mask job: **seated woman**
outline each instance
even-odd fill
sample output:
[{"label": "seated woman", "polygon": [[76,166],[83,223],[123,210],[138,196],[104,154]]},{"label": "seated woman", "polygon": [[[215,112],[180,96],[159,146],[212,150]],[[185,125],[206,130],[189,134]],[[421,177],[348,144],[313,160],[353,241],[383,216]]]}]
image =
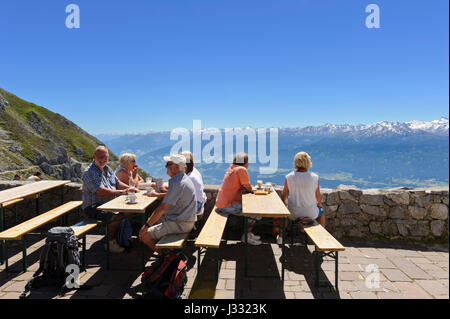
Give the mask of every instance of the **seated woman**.
[{"label": "seated woman", "polygon": [[[138,166],[136,163],[136,157],[134,154],[126,153],[119,156],[119,167],[116,169],[115,174],[120,181],[130,186],[134,186],[137,189],[140,183],[145,180],[138,174]],[[132,180],[130,182],[130,172],[132,176]]]},{"label": "seated woman", "polygon": [[[295,170],[286,176],[282,197],[283,202],[286,203],[291,214],[289,218],[292,222],[306,217],[312,220],[315,220],[325,228],[325,219],[321,202],[322,200],[319,183],[319,179],[317,174],[307,171],[312,167],[311,158],[306,152],[300,152],[295,155],[294,162]],[[282,239],[280,231],[275,230],[274,233],[278,233],[277,243],[281,243]]]},{"label": "seated woman", "polygon": [[204,205],[207,199],[206,195],[204,191],[204,186],[201,173],[194,167],[194,161],[193,154],[188,151],[184,151],[179,154],[182,155],[186,158],[186,165],[185,174],[190,178],[194,185],[196,194],[197,208],[197,221],[203,217],[204,209]]}]

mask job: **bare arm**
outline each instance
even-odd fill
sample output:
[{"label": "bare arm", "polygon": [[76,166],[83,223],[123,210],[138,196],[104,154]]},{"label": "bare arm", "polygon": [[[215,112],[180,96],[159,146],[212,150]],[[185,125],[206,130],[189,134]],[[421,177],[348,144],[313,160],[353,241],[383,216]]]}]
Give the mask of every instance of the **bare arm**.
[{"label": "bare arm", "polygon": [[316,190],[316,195],[315,193],[316,197],[317,205],[318,206],[322,207],[322,196],[320,192],[320,186],[318,182],[318,186]]},{"label": "bare arm", "polygon": [[147,221],[147,225],[150,226],[152,226],[163,216],[169,205],[164,203],[161,203],[156,209]]},{"label": "bare arm", "polygon": [[247,193],[251,193],[252,191],[252,186],[249,184],[245,184],[243,185],[242,185],[240,190],[242,191],[240,192]]},{"label": "bare arm", "polygon": [[289,189],[288,187],[287,180],[285,180],[285,183],[282,194],[282,198],[281,196],[283,202],[287,205],[287,201],[289,193]]},{"label": "bare arm", "polygon": [[116,190],[105,188],[101,188],[98,190],[96,192],[97,195],[105,197],[112,197],[119,196],[122,194],[126,194],[128,193],[128,189],[126,186],[125,189],[114,189]]}]

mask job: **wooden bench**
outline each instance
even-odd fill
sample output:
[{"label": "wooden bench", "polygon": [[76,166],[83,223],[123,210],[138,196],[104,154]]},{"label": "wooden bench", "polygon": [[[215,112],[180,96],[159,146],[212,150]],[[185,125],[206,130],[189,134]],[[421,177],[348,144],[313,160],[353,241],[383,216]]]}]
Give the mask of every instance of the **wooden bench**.
[{"label": "wooden bench", "polygon": [[199,248],[198,251],[198,270],[200,267],[200,256],[205,253],[208,248],[217,249],[217,256],[216,279],[220,269],[220,250],[219,250],[222,239],[223,234],[228,220],[229,215],[216,212],[216,206],[214,206],[207,220],[202,228],[200,233],[195,242],[195,246]]},{"label": "wooden bench", "polygon": [[8,270],[7,246],[5,241],[16,240],[23,240],[23,270],[25,273],[27,269],[26,250],[26,246],[25,235],[34,230],[60,217],[64,217],[66,213],[78,208],[82,205],[82,201],[71,201],[42,214],[22,223],[0,233],[0,240],[4,241],[4,245],[5,255],[4,253],[6,270]]},{"label": "wooden bench", "polygon": [[319,279],[319,268],[321,263],[321,259],[325,256],[329,256],[335,260],[335,288],[338,289],[338,251],[344,251],[345,247],[340,244],[327,230],[315,221],[312,225],[306,226],[308,225],[302,226],[305,233],[311,240],[315,246],[315,250],[313,253],[314,257],[315,269],[315,284],[318,288],[320,286]]},{"label": "wooden bench", "polygon": [[71,226],[71,227],[74,231],[75,235],[78,239],[82,239],[82,253],[81,258],[82,266],[82,270],[85,270],[85,263],[86,241],[86,234],[90,231],[98,226],[101,222],[102,221],[98,221],[86,219],[76,224]]},{"label": "wooden bench", "polygon": [[159,240],[157,244],[155,246],[156,249],[165,250],[178,249],[182,249],[187,237],[188,237],[189,233],[181,233],[179,234],[173,234],[165,236]]}]

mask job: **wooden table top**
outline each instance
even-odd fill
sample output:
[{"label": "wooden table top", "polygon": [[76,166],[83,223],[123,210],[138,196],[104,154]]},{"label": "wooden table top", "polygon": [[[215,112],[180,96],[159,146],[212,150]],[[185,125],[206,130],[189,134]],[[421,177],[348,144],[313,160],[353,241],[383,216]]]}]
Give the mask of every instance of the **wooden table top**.
[{"label": "wooden table top", "polygon": [[267,195],[243,194],[242,199],[243,215],[249,217],[261,217],[282,218],[290,216],[290,212],[284,204],[281,199],[275,191],[273,191]]},{"label": "wooden table top", "polygon": [[127,204],[126,201],[127,195],[123,195],[116,198],[98,207],[97,209],[107,212],[143,213],[146,211],[146,208],[159,198],[155,197],[150,197],[143,194],[143,192],[138,192],[140,193],[136,193],[137,199],[137,203],[133,204]]},{"label": "wooden table top", "polygon": [[48,190],[54,188],[70,183],[70,180],[44,180],[46,181],[31,182],[27,184],[7,189],[0,192],[0,204],[14,199],[26,197],[40,193]]}]

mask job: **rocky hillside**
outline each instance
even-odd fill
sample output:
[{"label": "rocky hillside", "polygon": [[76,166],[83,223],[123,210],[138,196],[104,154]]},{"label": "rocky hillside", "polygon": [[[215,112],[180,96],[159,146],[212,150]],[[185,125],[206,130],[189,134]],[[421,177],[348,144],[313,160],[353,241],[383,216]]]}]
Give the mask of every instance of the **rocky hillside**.
[{"label": "rocky hillside", "polygon": [[[45,108],[24,100],[0,88],[0,179],[11,179],[16,171],[21,173],[24,179],[38,169],[48,178],[79,180],[85,165],[91,161],[94,148],[103,143],[83,130],[72,122],[60,115],[52,112]],[[115,161],[118,157],[110,151],[110,160]]]}]

